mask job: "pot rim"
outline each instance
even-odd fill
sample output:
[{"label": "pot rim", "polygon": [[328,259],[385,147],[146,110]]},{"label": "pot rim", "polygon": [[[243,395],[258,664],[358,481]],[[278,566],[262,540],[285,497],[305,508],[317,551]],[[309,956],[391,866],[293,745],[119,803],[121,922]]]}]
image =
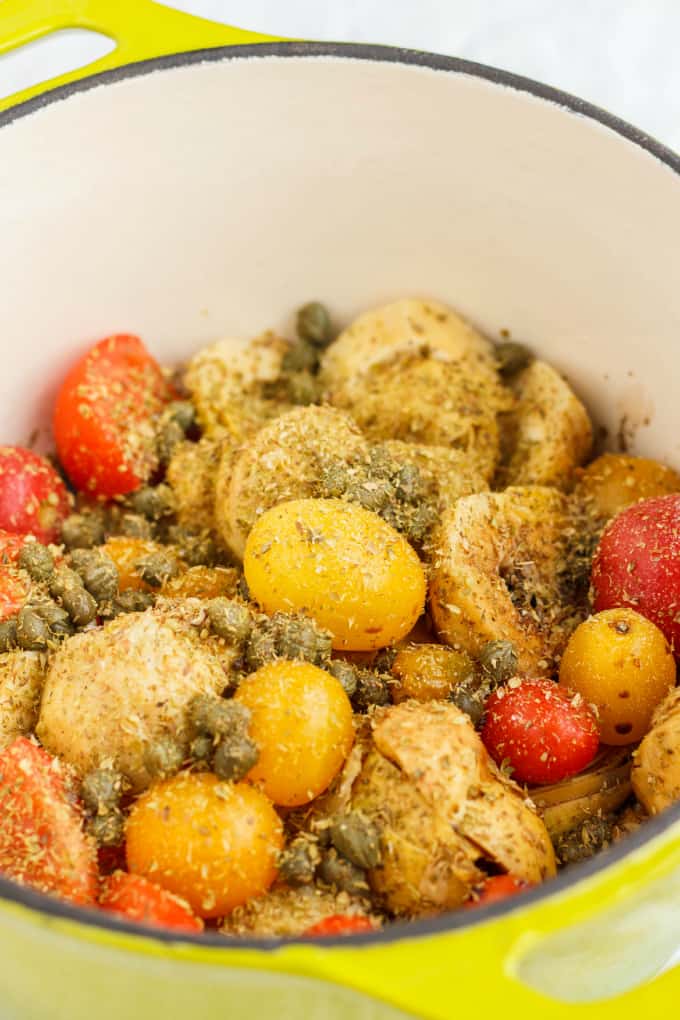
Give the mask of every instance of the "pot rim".
[{"label": "pot rim", "polygon": [[[192,935],[128,922],[94,908],[75,906],[0,876],[0,898],[45,915],[113,932],[126,933],[165,944],[187,943],[223,950],[255,949],[268,952],[290,944],[322,945],[327,948],[386,944],[406,938],[431,937],[468,928],[532,906],[614,866],[666,832],[680,820],[680,802],[647,821],[618,844],[573,867],[568,867],[549,882],[522,894],[470,911],[448,912],[426,920],[393,923],[375,932],[333,937],[237,938],[231,940],[213,931]],[[0,112],[0,128],[80,92],[160,70],[216,61],[261,57],[309,59],[326,57],[401,64],[474,77],[531,95],[580,116],[594,120],[649,153],[680,176],[680,155],[633,125],[599,107],[569,93],[524,76],[465,59],[392,46],[354,43],[282,42],[222,46],[172,54],[131,63],[62,85]]]}]

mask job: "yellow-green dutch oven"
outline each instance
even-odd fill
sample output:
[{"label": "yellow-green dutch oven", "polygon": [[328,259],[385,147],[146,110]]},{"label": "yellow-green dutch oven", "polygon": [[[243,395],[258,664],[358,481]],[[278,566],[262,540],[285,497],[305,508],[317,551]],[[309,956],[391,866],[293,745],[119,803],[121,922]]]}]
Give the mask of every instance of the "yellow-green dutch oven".
[{"label": "yellow-green dutch oven", "polygon": [[[55,381],[80,347],[106,333],[134,329],[166,360],[227,331],[241,337],[267,326],[285,328],[287,311],[311,296],[329,300],[341,322],[365,306],[407,293],[431,294],[458,306],[492,335],[507,327],[565,369],[604,427],[626,433],[637,451],[679,461],[680,412],[672,378],[680,327],[677,239],[680,234],[680,159],[647,137],[590,105],[528,80],[458,60],[382,47],[286,42],[210,24],[141,0],[0,0],[0,52],[62,27],[93,28],[115,39],[116,50],[90,66],[0,103],[0,340],[3,349],[0,431],[3,441],[21,439],[46,420]],[[40,1020],[169,1020],[270,1017],[280,1020],[392,1020],[406,1015],[445,1020],[467,1016],[589,1020],[665,1018],[677,1009],[680,973],[671,963],[680,942],[680,804],[612,850],[518,900],[343,940],[228,943],[216,935],[178,940],[81,911],[0,880],[0,1016]]]}]

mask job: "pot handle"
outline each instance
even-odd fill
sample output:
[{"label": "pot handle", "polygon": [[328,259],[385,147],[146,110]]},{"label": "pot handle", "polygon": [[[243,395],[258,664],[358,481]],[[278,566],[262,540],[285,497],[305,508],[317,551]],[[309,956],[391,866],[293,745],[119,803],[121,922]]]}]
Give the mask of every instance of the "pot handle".
[{"label": "pot handle", "polygon": [[150,0],[2,0],[0,15],[0,55],[59,30],[77,28],[95,31],[112,39],[117,44],[112,51],[88,64],[52,78],[0,100],[0,112],[52,89],[104,71],[158,56],[220,46],[251,44],[274,41],[279,38],[222,25],[169,8]]}]

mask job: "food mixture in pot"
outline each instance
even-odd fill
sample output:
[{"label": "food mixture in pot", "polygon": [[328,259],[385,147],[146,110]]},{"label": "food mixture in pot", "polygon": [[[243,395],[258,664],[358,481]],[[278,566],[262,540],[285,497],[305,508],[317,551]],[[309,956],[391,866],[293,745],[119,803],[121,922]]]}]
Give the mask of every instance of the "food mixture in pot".
[{"label": "food mixture in pot", "polygon": [[522,893],[609,846],[680,797],[680,713],[675,654],[680,652],[680,474],[656,461],[616,453],[593,454],[593,427],[586,409],[556,369],[510,339],[494,344],[442,303],[407,299],[367,312],[336,336],[326,307],[314,301],[298,310],[296,340],[266,333],[244,346],[225,340],[201,350],[179,369],[162,370],[136,336],[112,335],[87,350],[61,383],[52,418],[56,456],[44,457],[22,447],[0,447],[0,873],[43,892],[126,919],[188,933],[210,928],[226,937],[344,934],[479,905]]}]

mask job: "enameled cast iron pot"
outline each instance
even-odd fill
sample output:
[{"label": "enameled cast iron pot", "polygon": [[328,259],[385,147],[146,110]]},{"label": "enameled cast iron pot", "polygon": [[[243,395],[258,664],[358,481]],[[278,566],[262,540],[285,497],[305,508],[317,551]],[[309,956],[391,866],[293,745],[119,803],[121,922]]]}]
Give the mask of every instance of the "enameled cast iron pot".
[{"label": "enameled cast iron pot", "polygon": [[[433,296],[453,304],[493,337],[506,328],[564,369],[600,423],[615,433],[623,418],[636,452],[657,455],[680,467],[680,407],[674,377],[680,326],[677,244],[680,233],[680,159],[633,128],[574,98],[533,82],[459,60],[382,47],[277,41],[187,17],[144,0],[0,0],[0,52],[63,26],[93,27],[117,40],[117,50],[95,64],[0,104],[0,317],[1,441],[22,441],[47,418],[56,383],[75,354],[97,338],[116,331],[137,331],[166,362],[224,334],[247,337],[267,326],[285,328],[292,308],[314,296],[328,301],[340,323],[369,306],[403,295]],[[0,1015],[35,1020],[169,1020],[270,1017],[280,1020],[384,1020],[409,1015],[445,1020],[467,1016],[653,1020],[677,1009],[680,971],[669,966],[680,942],[680,809],[679,804],[618,847],[516,901],[339,941],[227,943],[217,936],[177,940],[55,902],[0,880]]]}]

